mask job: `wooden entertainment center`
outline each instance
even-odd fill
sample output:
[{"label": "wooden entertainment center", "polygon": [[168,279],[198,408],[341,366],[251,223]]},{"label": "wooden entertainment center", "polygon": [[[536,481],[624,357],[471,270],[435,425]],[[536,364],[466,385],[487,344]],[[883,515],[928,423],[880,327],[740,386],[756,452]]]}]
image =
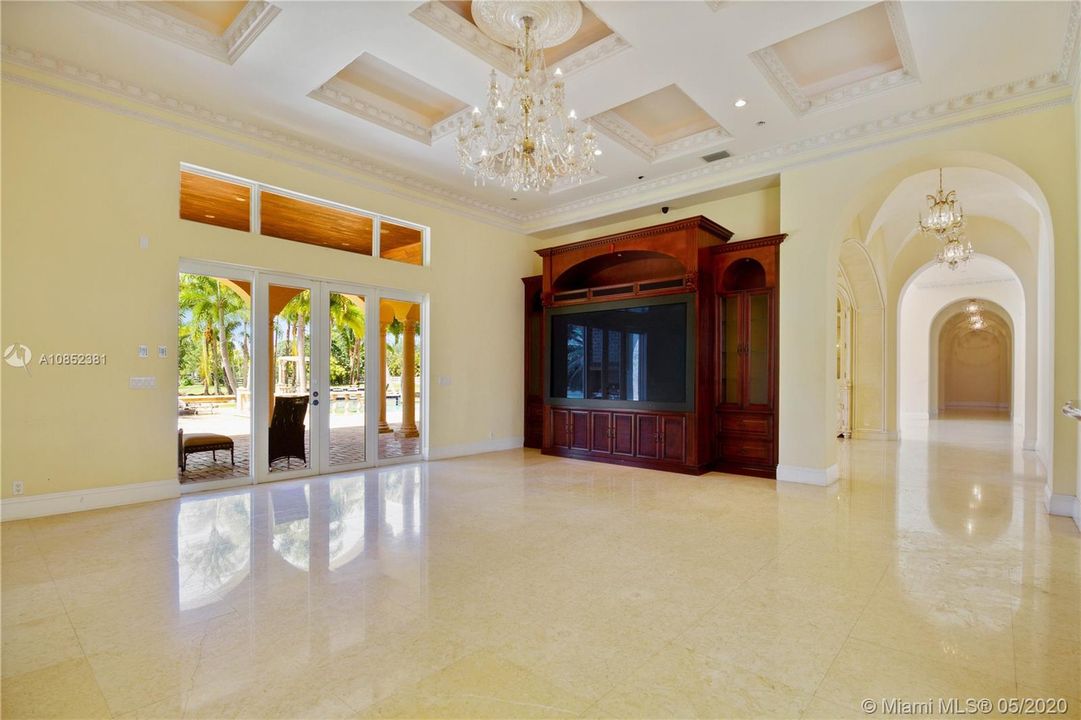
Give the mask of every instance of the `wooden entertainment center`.
[{"label": "wooden entertainment center", "polygon": [[732,232],[703,216],[696,217],[537,251],[543,259],[543,275],[523,279],[525,300],[525,444],[547,454],[698,474],[712,470],[775,478],[777,459],[777,291],[781,235],[730,243]]}]

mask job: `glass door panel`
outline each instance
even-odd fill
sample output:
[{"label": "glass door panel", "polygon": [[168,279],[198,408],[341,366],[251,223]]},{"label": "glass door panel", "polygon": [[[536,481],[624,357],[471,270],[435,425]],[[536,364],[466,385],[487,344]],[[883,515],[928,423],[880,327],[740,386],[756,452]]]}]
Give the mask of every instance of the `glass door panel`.
[{"label": "glass door panel", "polygon": [[365,434],[366,426],[365,397],[366,387],[365,378],[366,356],[365,338],[366,324],[366,298],[362,294],[331,290],[327,296],[328,320],[327,346],[328,350],[327,367],[328,389],[326,404],[329,415],[327,464],[335,470],[363,465],[367,458]]},{"label": "glass door panel", "polygon": [[739,404],[741,400],[741,380],[740,333],[740,295],[728,295],[720,297],[722,330],[721,336],[722,404]]},{"label": "glass door panel", "polygon": [[421,304],[410,301],[382,298],[379,307],[379,332],[380,350],[379,367],[373,366],[369,392],[379,392],[379,459],[420,456],[421,452],[421,345]]},{"label": "glass door panel", "polygon": [[272,282],[267,287],[268,318],[268,375],[266,387],[269,399],[268,465],[270,474],[312,469],[312,423],[309,403],[316,399],[311,393],[313,388],[311,354],[311,306],[312,288],[303,284],[276,284]]},{"label": "glass door panel", "polygon": [[769,405],[769,351],[769,340],[770,312],[768,292],[748,293],[747,366],[748,390],[747,404],[752,405]]}]

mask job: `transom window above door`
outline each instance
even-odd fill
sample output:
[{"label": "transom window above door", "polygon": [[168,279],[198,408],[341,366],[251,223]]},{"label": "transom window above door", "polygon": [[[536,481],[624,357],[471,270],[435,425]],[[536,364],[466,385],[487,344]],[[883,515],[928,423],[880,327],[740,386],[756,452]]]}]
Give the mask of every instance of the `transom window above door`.
[{"label": "transom window above door", "polygon": [[187,164],[180,164],[180,218],[187,220],[364,255],[416,265],[427,265],[429,232],[427,227],[341,204]]}]

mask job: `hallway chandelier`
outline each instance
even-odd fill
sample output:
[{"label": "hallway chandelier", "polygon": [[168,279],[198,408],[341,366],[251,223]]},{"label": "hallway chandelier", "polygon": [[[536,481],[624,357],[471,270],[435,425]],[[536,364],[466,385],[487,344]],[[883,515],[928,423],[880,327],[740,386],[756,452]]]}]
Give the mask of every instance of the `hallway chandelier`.
[{"label": "hallway chandelier", "polygon": [[936,257],[938,264],[946,264],[952,271],[972,258],[974,252],[972,244],[963,233],[947,235]]},{"label": "hallway chandelier", "polygon": [[964,311],[969,315],[968,320],[970,329],[978,331],[986,328],[986,322],[983,316],[983,308],[982,303],[975,299],[971,299],[964,307]]},{"label": "hallway chandelier", "polygon": [[957,197],[956,189],[945,193],[943,185],[943,170],[939,168],[939,187],[935,194],[926,196],[928,204],[928,215],[926,220],[920,214],[917,224],[918,229],[925,234],[936,238],[943,244],[935,258],[940,265],[944,264],[953,270],[967,262],[973,255],[973,246],[964,233],[966,223],[963,209]]},{"label": "hallway chandelier", "polygon": [[943,170],[939,168],[939,186],[936,194],[926,196],[928,203],[928,215],[926,222],[921,214],[918,221],[919,229],[923,232],[941,237],[958,233],[965,227],[965,220],[962,207],[957,199],[957,194],[955,190],[944,192],[943,185]]},{"label": "hallway chandelier", "polygon": [[578,183],[594,173],[595,157],[601,154],[593,128],[588,122],[581,128],[574,110],[565,110],[565,88],[561,69],[549,76],[543,53],[544,48],[560,44],[571,38],[581,26],[582,8],[580,2],[512,2],[492,0],[474,0],[471,7],[474,19],[480,29],[495,40],[515,47],[515,69],[512,83],[506,92],[500,85],[495,68],[490,73],[486,110],[475,107],[469,121],[461,120],[457,140],[458,160],[463,173],[472,172],[475,185],[495,181],[514,190],[545,190],[558,180]]}]

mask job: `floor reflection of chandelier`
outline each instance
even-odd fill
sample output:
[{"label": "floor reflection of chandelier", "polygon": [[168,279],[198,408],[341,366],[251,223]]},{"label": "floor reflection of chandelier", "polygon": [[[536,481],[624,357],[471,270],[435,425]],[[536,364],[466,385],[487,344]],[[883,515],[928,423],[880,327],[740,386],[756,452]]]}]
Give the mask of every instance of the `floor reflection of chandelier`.
[{"label": "floor reflection of chandelier", "polygon": [[474,19],[481,30],[498,41],[515,45],[515,71],[508,91],[501,88],[495,69],[491,71],[486,109],[475,108],[469,120],[461,122],[457,140],[459,163],[463,173],[472,172],[476,184],[496,181],[515,190],[541,190],[550,187],[554,181],[579,182],[593,174],[595,157],[601,154],[591,124],[579,122],[574,111],[565,109],[565,89],[562,73],[558,68],[549,76],[543,53],[544,48],[563,43],[576,33],[581,24],[582,11],[580,2],[512,2],[489,0],[474,0],[472,7]]},{"label": "floor reflection of chandelier", "polygon": [[928,215],[925,221],[921,214],[916,227],[924,234],[935,237],[941,242],[942,246],[937,254],[937,263],[946,265],[952,270],[967,262],[973,256],[973,246],[964,233],[966,223],[962,206],[958,200],[956,190],[945,192],[943,186],[943,171],[939,169],[939,186],[936,194],[927,196],[928,206]]}]

